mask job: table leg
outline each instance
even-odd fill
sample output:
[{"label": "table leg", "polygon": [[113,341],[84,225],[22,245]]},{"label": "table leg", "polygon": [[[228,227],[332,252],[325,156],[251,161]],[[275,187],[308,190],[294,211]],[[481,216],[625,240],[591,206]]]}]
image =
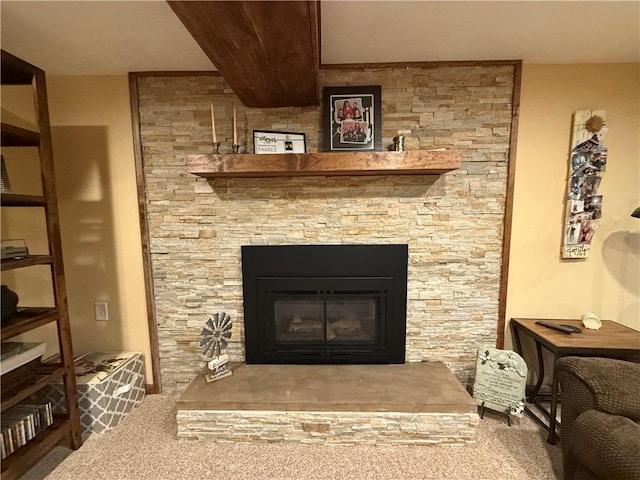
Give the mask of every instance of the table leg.
[{"label": "table leg", "polygon": [[510,324],[513,340],[514,338],[515,347],[516,351],[520,356],[524,357],[521,342],[519,333],[519,329],[516,325],[514,321],[511,321]]},{"label": "table leg", "polygon": [[543,383],[544,377],[544,363],[542,351],[542,347],[540,343],[536,341],[536,353],[538,364],[538,378],[533,390],[530,393],[528,397],[528,401],[535,402],[535,400],[538,395]]},{"label": "table leg", "polygon": [[556,364],[557,358],[554,354],[553,362],[552,389],[550,407],[549,430],[549,435],[547,441],[550,444],[555,445],[557,439],[556,430],[557,420],[556,422],[557,408],[558,384],[558,380],[556,370]]},{"label": "table leg", "polygon": [[[538,366],[538,377],[536,383],[527,395],[527,401],[537,406],[543,414],[549,414],[537,401],[544,379],[545,374],[544,367],[544,362],[542,350],[542,346],[538,341],[534,339],[536,350],[536,354]],[[555,444],[555,423],[552,431],[549,425],[539,416],[528,407],[525,407],[525,412],[535,421],[546,430],[550,432],[548,439],[549,443]],[[519,328],[514,321],[510,323],[514,341],[514,345],[517,353],[524,357]],[[554,411],[555,409],[555,401],[554,403]],[[557,384],[555,388],[557,389]]]},{"label": "table leg", "polygon": [[[541,388],[544,377],[544,364],[542,356],[541,344],[535,341],[538,366],[538,378],[533,390],[530,391],[527,396],[527,401],[533,403]],[[521,341],[519,328],[514,321],[510,322],[510,323],[515,350],[520,356],[524,358],[524,354]]]},{"label": "table leg", "polygon": [[[548,416],[548,423],[541,417],[528,407],[525,407],[525,411],[531,418],[548,431],[548,437],[547,442],[551,444],[555,444],[558,437],[556,430],[558,423],[556,419],[557,410],[558,384],[555,367],[555,362],[558,358],[554,353],[554,359],[552,381],[552,389],[550,401],[550,411],[540,404],[541,400],[540,391],[544,382],[545,372],[545,368],[542,348],[542,344],[538,340],[534,339],[538,366],[538,377],[536,383],[527,395],[527,401],[534,404],[543,415]],[[515,346],[517,353],[524,357],[520,335],[519,327],[513,322],[511,322],[511,328]]]},{"label": "table leg", "polygon": [[[524,354],[521,341],[520,334],[520,329],[518,325],[512,320],[510,323],[510,327],[514,344],[515,350],[524,360]],[[526,400],[531,401],[528,395]]]}]

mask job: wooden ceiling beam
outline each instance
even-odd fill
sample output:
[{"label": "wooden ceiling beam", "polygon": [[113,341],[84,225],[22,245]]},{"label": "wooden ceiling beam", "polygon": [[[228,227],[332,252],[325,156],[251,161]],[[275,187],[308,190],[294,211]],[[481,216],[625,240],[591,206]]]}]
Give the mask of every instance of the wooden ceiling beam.
[{"label": "wooden ceiling beam", "polygon": [[318,79],[319,57],[319,17],[317,1],[170,1],[169,5],[245,106],[252,107],[285,107],[319,105]]}]

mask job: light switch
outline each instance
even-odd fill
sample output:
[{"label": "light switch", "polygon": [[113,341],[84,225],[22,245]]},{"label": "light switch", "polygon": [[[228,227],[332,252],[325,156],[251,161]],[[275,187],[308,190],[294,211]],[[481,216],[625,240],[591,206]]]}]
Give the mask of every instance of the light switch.
[{"label": "light switch", "polygon": [[108,319],[108,307],[107,302],[96,302],[94,303],[95,315],[95,319],[98,321],[107,321]]}]

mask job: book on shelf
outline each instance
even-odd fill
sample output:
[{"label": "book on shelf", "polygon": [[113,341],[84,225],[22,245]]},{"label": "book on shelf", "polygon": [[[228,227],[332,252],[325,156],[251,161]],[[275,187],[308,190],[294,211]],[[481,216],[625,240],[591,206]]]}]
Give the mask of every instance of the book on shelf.
[{"label": "book on shelf", "polygon": [[[46,343],[30,342],[2,342],[2,351],[0,355],[0,374],[5,375],[28,363],[41,357],[45,353],[46,347]],[[4,381],[8,381],[8,377],[4,377]]]},{"label": "book on shelf", "polygon": [[31,440],[43,430],[53,423],[53,418],[51,404],[52,403],[48,402],[44,404],[20,404],[13,407],[4,412],[0,420],[0,425],[2,433],[0,437],[0,451],[3,460]]}]

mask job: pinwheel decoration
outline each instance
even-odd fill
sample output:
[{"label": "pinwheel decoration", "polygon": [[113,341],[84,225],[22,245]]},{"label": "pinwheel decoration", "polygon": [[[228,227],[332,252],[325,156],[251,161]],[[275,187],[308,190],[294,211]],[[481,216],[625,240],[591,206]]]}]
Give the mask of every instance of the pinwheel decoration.
[{"label": "pinwheel decoration", "polygon": [[202,330],[201,335],[200,346],[204,355],[211,357],[220,355],[222,349],[227,347],[231,334],[232,322],[230,316],[223,312],[219,313],[215,313],[212,318],[208,319],[205,326]]}]

